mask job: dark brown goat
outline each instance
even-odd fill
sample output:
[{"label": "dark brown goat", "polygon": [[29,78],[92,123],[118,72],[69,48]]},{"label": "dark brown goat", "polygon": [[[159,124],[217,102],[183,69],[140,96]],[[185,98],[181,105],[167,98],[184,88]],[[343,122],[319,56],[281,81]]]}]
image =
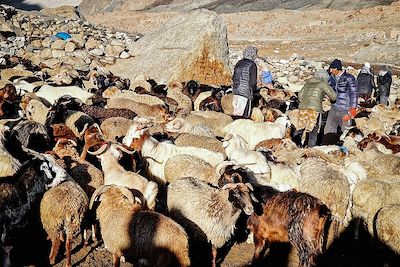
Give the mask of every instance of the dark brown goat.
[{"label": "dark brown goat", "polygon": [[374,143],[380,143],[386,147],[388,149],[392,150],[393,154],[396,154],[400,152],[400,137],[398,136],[384,136],[374,132],[375,133],[371,133],[358,144],[359,149],[364,149],[371,146]]},{"label": "dark brown goat", "polygon": [[297,250],[300,262],[300,266],[314,266],[316,262],[317,257],[322,253],[327,224],[330,217],[330,209],[318,199],[308,194],[299,192],[294,190],[282,192],[278,191],[271,187],[265,186],[258,186],[253,188],[255,194],[262,203],[263,213],[261,216],[254,214],[250,216],[247,223],[249,230],[254,234],[255,250],[253,258],[253,262],[258,262],[262,259],[270,243],[290,242]]}]

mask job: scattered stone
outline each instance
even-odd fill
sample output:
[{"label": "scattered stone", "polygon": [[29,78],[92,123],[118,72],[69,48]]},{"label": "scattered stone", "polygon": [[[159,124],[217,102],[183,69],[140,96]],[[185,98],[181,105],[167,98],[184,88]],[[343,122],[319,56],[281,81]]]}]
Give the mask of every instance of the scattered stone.
[{"label": "scattered stone", "polygon": [[70,53],[74,51],[76,47],[75,43],[71,42],[67,42],[64,49],[65,49],[66,52],[70,52]]},{"label": "scattered stone", "polygon": [[64,40],[58,39],[54,41],[51,45],[51,49],[60,50],[64,50],[66,42]]},{"label": "scattered stone", "polygon": [[288,81],[291,83],[294,83],[298,81],[300,79],[296,76],[292,75],[288,77]]},{"label": "scattered stone", "polygon": [[122,59],[126,59],[130,57],[130,54],[128,52],[125,51],[121,52],[121,53],[119,57]]}]

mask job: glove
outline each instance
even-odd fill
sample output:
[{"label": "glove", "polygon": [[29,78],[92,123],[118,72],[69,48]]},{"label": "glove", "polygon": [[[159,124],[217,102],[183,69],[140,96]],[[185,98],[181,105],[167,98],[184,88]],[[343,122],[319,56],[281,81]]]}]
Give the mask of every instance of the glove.
[{"label": "glove", "polygon": [[352,118],[355,118],[356,114],[357,116],[357,112],[356,108],[352,108],[349,110],[349,114],[350,114]]},{"label": "glove", "polygon": [[343,116],[342,120],[346,122],[352,119],[354,119],[354,117],[355,117],[357,113],[356,108],[351,108],[348,112],[348,114],[344,116]]}]

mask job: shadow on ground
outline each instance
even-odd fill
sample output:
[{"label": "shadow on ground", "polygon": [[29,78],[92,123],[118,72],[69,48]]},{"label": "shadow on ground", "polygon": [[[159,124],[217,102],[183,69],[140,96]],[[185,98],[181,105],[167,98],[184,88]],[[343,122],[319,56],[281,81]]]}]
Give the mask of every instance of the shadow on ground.
[{"label": "shadow on ground", "polygon": [[41,10],[43,7],[39,5],[26,3],[26,0],[0,0],[0,4],[4,4],[12,6],[19,9],[28,11],[37,10]]}]

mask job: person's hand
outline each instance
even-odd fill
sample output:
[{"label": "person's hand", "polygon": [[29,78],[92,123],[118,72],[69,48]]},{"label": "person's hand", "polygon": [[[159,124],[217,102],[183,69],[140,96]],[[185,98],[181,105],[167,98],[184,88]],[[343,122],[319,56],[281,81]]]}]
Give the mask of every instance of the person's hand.
[{"label": "person's hand", "polygon": [[352,118],[355,118],[356,114],[357,116],[357,112],[356,108],[352,108],[349,110],[349,114],[350,114]]}]

